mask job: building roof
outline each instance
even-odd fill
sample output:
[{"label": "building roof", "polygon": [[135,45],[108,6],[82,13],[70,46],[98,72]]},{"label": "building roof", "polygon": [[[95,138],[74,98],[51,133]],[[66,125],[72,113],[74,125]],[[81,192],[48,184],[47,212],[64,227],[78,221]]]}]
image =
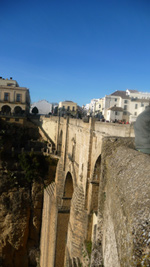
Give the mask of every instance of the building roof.
[{"label": "building roof", "polygon": [[118,111],[122,111],[123,113],[123,108],[115,106],[111,107],[107,110]]},{"label": "building roof", "polygon": [[133,93],[139,93],[139,91],[137,90],[126,89],[130,92]]},{"label": "building roof", "polygon": [[74,102],[69,100],[67,100],[59,102],[60,105],[60,103],[65,104],[70,104],[68,103],[73,104],[77,105],[78,104]]},{"label": "building roof", "polygon": [[0,86],[8,86],[19,87],[19,85],[16,80],[13,80],[11,76],[10,79],[6,78],[6,79],[0,76]]},{"label": "building roof", "polygon": [[113,96],[118,96],[124,99],[129,99],[130,98],[126,93],[126,91],[117,90],[118,91],[116,91],[110,95]]}]

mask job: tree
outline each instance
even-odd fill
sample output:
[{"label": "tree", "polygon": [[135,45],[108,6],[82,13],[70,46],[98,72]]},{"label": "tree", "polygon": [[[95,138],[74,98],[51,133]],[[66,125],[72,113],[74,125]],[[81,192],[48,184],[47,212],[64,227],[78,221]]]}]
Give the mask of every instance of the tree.
[{"label": "tree", "polygon": [[35,106],[32,110],[33,115],[34,114],[38,114],[39,112],[37,107]]}]

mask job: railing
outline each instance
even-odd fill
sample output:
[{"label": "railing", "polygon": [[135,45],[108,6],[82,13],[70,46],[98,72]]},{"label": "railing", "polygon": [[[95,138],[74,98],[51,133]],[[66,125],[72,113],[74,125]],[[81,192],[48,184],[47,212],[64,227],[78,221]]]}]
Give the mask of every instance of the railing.
[{"label": "railing", "polygon": [[8,104],[6,103],[13,104],[28,104],[27,101],[18,101],[14,100],[16,101],[6,100],[0,100],[0,103]]}]

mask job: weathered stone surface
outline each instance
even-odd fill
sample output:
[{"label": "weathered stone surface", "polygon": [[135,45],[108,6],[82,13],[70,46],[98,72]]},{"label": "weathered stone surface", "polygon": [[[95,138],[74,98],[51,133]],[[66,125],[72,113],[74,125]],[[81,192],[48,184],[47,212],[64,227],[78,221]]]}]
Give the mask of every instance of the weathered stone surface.
[{"label": "weathered stone surface", "polygon": [[132,142],[125,142],[125,139],[116,140],[111,138],[106,138],[103,143],[102,156],[102,162],[103,166],[102,171],[102,175],[100,183],[99,216],[98,230],[97,234],[99,240],[102,244],[104,266],[119,266],[123,267],[130,266],[150,266],[150,215],[149,211],[150,203],[150,156],[139,152],[135,151]]},{"label": "weathered stone surface", "polygon": [[[93,242],[93,235],[95,225],[93,222],[93,211],[97,217],[98,199],[98,186],[100,175],[98,173],[97,181],[93,181],[97,163],[101,164],[101,156],[103,140],[103,136],[116,136],[109,143],[111,149],[106,149],[105,154],[111,154],[113,150],[124,143],[124,145],[131,143],[134,148],[133,139],[125,138],[134,136],[133,128],[132,125],[106,124],[108,123],[97,122],[90,117],[89,123],[85,123],[81,120],[65,118],[50,117],[52,118],[43,118],[41,126],[50,138],[55,144],[56,149],[60,157],[56,173],[54,193],[52,197],[47,196],[46,189],[44,199],[47,199],[44,204],[42,228],[41,249],[41,266],[48,267],[54,266],[55,255],[59,256],[59,251],[56,252],[57,226],[57,213],[64,202],[65,182],[69,173],[71,175],[73,184],[73,193],[70,210],[70,216],[68,225],[67,242],[63,244],[66,248],[64,257],[66,266],[85,264],[84,257],[87,253],[86,249],[82,250],[85,242]],[[102,174],[105,174],[105,169],[102,167]],[[123,136],[123,138],[119,142],[119,136]],[[88,218],[91,218],[91,223],[88,223]],[[103,183],[105,186],[105,179],[101,186],[103,189]],[[98,252],[99,258],[101,258],[99,251]],[[114,144],[114,139],[116,140]]]},{"label": "weathered stone surface", "polygon": [[4,180],[1,175],[0,177],[1,183],[1,189],[0,204],[0,210],[1,208],[0,217],[0,253],[1,266],[6,267],[18,267],[37,266],[39,261],[39,245],[40,239],[41,219],[43,196],[43,185],[39,182],[33,182],[32,186],[20,187],[13,187],[8,183],[9,177],[5,174]]}]

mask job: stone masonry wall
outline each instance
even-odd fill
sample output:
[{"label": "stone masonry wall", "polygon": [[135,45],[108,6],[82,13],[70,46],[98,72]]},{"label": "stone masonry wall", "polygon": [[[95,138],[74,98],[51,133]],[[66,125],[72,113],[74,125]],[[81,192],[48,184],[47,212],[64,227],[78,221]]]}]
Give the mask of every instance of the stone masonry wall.
[{"label": "stone masonry wall", "polygon": [[[98,184],[88,184],[91,182],[95,168],[96,161],[101,155],[102,149],[103,137],[112,135],[121,136],[133,136],[133,128],[129,125],[120,125],[97,122],[91,119],[89,123],[84,122],[81,120],[53,117],[44,119],[43,124],[44,129],[51,139],[55,140],[56,149],[58,146],[57,140],[59,140],[61,147],[59,157],[60,157],[57,169],[55,181],[56,186],[54,198],[55,200],[56,213],[63,203],[63,196],[65,181],[69,172],[71,176],[73,184],[73,195],[71,203],[70,216],[68,226],[66,249],[67,253],[64,259],[67,267],[70,267],[70,261],[82,262],[83,266],[86,266],[84,255],[86,254],[85,241],[91,243],[91,235],[93,211],[97,214],[98,192]],[[46,262],[43,257],[45,264],[50,264],[46,266],[52,267],[54,261],[57,262],[54,258],[51,264]],[[56,248],[54,242],[49,250],[54,252]],[[56,230],[49,230],[53,232],[52,236],[56,238],[57,234]],[[52,229],[51,224],[53,221],[52,216],[49,222],[49,229]],[[58,256],[58,252],[56,251],[53,257]],[[90,217],[91,223],[87,222]],[[54,211],[56,221],[57,216]],[[55,221],[56,225],[59,223]],[[49,234],[49,240],[51,239]],[[42,267],[47,265],[41,265]],[[61,216],[63,219],[63,214]],[[62,138],[58,138],[62,136]]]},{"label": "stone masonry wall", "polygon": [[51,118],[45,118],[44,116],[43,120],[41,117],[41,126],[44,131],[48,134],[53,142],[56,143],[57,139],[57,133],[58,121],[58,117],[54,117],[54,116]]}]

